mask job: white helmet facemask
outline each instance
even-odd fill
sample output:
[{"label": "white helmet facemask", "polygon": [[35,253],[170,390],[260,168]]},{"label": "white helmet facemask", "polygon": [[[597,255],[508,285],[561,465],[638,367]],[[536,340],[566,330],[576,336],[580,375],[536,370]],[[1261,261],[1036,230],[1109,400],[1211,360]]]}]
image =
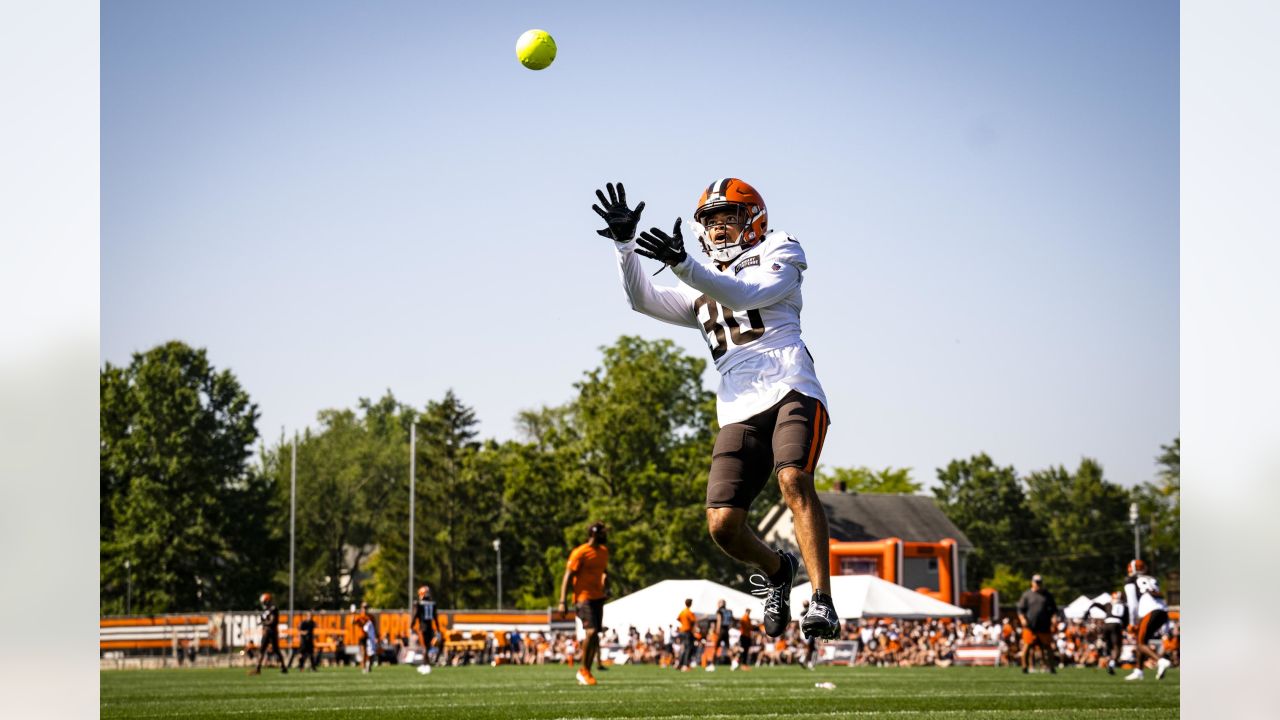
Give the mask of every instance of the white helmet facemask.
[{"label": "white helmet facemask", "polygon": [[707,229],[700,221],[695,220],[690,223],[695,234],[698,238],[703,251],[714,261],[721,264],[729,264],[755,244],[750,242],[745,224],[743,224],[736,240],[729,240],[727,236],[724,241],[717,243],[713,242]]}]

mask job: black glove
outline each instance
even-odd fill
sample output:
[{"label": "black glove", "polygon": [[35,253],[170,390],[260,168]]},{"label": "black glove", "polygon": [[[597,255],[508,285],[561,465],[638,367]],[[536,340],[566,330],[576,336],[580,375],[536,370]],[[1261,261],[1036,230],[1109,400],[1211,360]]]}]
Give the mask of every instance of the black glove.
[{"label": "black glove", "polygon": [[637,254],[660,261],[667,265],[674,266],[684,261],[687,256],[684,246],[681,230],[682,219],[678,218],[675,222],[672,237],[655,227],[647,232],[642,232],[637,240]]},{"label": "black glove", "polygon": [[645,204],[642,200],[633,211],[627,207],[624,185],[620,181],[616,187],[616,195],[614,184],[608,182],[607,187],[609,198],[605,197],[604,193],[597,189],[596,193],[601,205],[593,204],[592,209],[606,221],[609,226],[596,232],[619,243],[630,241],[633,237]]}]

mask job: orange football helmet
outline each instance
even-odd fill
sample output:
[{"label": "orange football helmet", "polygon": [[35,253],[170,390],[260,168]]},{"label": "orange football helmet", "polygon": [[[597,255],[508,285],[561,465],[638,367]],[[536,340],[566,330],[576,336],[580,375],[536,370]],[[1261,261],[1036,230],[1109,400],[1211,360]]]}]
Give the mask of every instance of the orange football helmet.
[{"label": "orange football helmet", "polygon": [[272,597],[271,593],[267,592],[260,595],[260,602],[265,605],[272,601]]},{"label": "orange football helmet", "polygon": [[[752,186],[736,178],[724,178],[711,183],[703,192],[694,213],[700,243],[704,252],[717,262],[728,263],[764,239],[767,232],[767,209],[762,197]],[[742,224],[742,230],[735,244],[712,243],[702,223],[704,217],[711,212],[725,208],[732,208],[737,211],[739,220]]]},{"label": "orange football helmet", "polygon": [[425,599],[430,592],[430,588],[426,585],[422,585],[417,590],[417,594],[420,599]]},{"label": "orange football helmet", "polygon": [[1145,573],[1147,569],[1144,561],[1140,559],[1134,559],[1128,564],[1127,569],[1128,574],[1132,575]]}]

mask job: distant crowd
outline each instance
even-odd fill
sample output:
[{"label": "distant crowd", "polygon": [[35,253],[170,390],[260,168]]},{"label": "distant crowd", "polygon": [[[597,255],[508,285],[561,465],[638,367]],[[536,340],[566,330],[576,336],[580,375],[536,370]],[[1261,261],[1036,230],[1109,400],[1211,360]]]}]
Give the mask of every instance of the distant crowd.
[{"label": "distant crowd", "polygon": [[[958,647],[998,647],[1002,664],[1017,665],[1023,639],[1016,623],[1007,618],[997,622],[969,622],[946,620],[886,620],[846,621],[841,628],[840,641],[857,641],[856,666],[946,667],[955,663]],[[582,651],[575,632],[523,632],[516,630],[458,633],[461,642],[446,643],[444,651],[433,647],[430,660],[434,666],[495,665],[572,664]],[[744,645],[739,627],[729,628],[727,646],[720,643],[714,629],[705,620],[693,634],[692,657],[697,668],[713,664],[753,667],[779,665],[813,665],[821,662],[821,643],[807,642],[794,621],[778,639],[768,638],[757,625]],[[603,633],[603,663],[653,664],[676,668],[685,651],[685,636],[674,626],[642,632],[632,627],[620,633],[615,627]],[[1061,622],[1053,634],[1061,666],[1099,667],[1105,664],[1107,653],[1099,620]],[[407,661],[413,651],[406,637],[382,636],[379,643],[378,664],[393,664]],[[1166,657],[1178,664],[1179,623],[1169,622],[1158,641]],[[346,655],[341,648],[323,663],[345,664]],[[1134,643],[1133,637],[1126,636],[1126,646]]]}]

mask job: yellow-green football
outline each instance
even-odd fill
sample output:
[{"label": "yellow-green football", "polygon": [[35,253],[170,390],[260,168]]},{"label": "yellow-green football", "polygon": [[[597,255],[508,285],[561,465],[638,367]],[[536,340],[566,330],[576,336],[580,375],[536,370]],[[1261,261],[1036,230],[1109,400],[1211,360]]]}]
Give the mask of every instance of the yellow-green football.
[{"label": "yellow-green football", "polygon": [[541,70],[551,65],[555,58],[557,49],[555,42],[549,33],[540,29],[531,29],[522,34],[516,42],[516,55],[520,62],[527,68],[534,70]]}]

